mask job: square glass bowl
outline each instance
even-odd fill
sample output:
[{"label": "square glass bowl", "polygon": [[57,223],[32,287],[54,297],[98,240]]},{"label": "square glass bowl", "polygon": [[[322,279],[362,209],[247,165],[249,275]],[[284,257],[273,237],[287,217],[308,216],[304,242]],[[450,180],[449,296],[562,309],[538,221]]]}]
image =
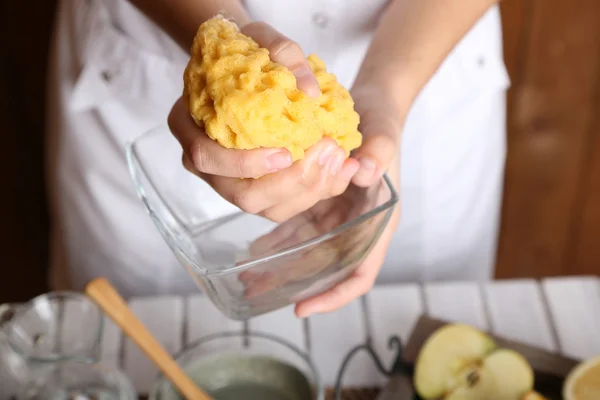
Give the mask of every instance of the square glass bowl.
[{"label": "square glass bowl", "polygon": [[202,180],[185,169],[181,162],[182,148],[167,127],[159,127],[140,136],[125,147],[129,170],[139,196],[157,228],[181,264],[222,313],[231,319],[242,320],[292,304],[323,292],[347,278],[360,264],[371,250],[387,224],[398,200],[398,195],[388,177],[384,176],[379,183],[368,188],[362,188],[352,185],[340,196],[319,202],[310,209],[282,223],[275,223],[262,217],[245,213],[223,199]]}]

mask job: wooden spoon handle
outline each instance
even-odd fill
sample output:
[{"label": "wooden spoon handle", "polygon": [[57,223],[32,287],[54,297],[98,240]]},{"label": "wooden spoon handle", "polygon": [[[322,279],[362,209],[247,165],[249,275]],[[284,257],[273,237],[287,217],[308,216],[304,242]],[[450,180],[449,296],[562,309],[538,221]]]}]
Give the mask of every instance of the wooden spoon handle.
[{"label": "wooden spoon handle", "polygon": [[194,383],[133,313],[124,300],[105,278],[98,278],[91,281],[85,289],[86,294],[94,300],[100,307],[139,347],[154,363],[187,400],[212,400],[207,394],[197,387]]}]

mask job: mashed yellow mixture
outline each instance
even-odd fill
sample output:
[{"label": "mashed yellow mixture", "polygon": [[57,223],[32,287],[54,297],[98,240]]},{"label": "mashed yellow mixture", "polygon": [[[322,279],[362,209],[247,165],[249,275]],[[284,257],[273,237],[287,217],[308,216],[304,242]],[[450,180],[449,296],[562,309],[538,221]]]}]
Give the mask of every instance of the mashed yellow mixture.
[{"label": "mashed yellow mixture", "polygon": [[218,15],[200,26],[194,41],[190,60],[184,72],[184,98],[187,108],[197,124],[205,130],[208,136],[225,147],[238,149],[273,148],[288,148],[294,160],[302,159],[306,150],[325,136],[333,138],[348,153],[361,145],[362,136],[358,130],[359,116],[354,110],[354,103],[348,91],[338,82],[333,74],[327,72],[324,62],[315,55],[311,55],[307,58],[323,93],[318,99],[314,99],[297,89],[295,77],[290,70],[270,60],[268,49],[260,47],[255,41],[240,32],[237,25]]}]

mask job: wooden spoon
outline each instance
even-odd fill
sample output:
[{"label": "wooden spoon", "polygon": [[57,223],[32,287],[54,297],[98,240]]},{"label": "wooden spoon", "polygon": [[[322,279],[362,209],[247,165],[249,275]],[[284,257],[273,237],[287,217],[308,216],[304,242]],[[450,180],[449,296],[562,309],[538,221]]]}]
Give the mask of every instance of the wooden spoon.
[{"label": "wooden spoon", "polygon": [[105,278],[98,278],[91,281],[85,289],[85,293],[97,303],[100,307],[139,347],[154,363],[187,400],[212,400],[209,396],[199,388],[193,382],[153,336],[135,315],[115,289]]}]

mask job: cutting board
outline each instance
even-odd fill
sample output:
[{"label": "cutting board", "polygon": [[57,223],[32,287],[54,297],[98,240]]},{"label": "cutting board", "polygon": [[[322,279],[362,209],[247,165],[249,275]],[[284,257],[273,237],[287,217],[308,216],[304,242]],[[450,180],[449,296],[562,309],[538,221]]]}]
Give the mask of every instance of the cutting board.
[{"label": "cutting board", "polygon": [[[517,351],[527,359],[533,368],[535,375],[535,390],[546,397],[551,400],[562,400],[561,392],[564,380],[568,374],[580,361],[557,354],[546,350],[507,339],[488,333],[493,338],[494,338],[499,346]],[[404,355],[404,360],[413,366],[421,349],[428,337],[441,327],[450,322],[431,318],[424,315],[420,317],[414,328],[408,341],[405,346]]]}]

